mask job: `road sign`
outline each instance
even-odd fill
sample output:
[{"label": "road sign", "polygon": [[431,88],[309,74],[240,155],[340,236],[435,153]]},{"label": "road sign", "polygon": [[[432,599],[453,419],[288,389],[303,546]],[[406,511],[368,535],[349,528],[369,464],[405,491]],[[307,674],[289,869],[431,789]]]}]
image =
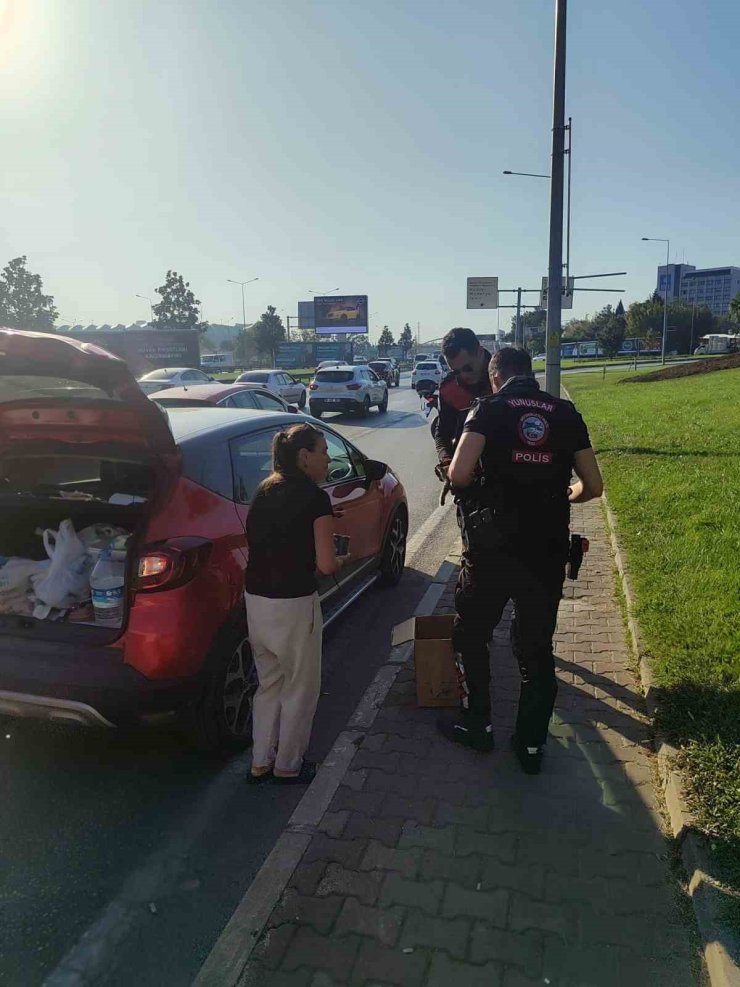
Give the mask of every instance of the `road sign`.
[{"label": "road sign", "polygon": [[[570,277],[562,282],[561,309],[572,309],[573,305],[574,277]],[[548,301],[548,276],[542,276],[542,286],[540,296],[540,308],[546,308]]]},{"label": "road sign", "polygon": [[498,277],[484,277],[480,278],[468,277],[467,282],[467,309],[495,309],[499,308],[498,291]]}]

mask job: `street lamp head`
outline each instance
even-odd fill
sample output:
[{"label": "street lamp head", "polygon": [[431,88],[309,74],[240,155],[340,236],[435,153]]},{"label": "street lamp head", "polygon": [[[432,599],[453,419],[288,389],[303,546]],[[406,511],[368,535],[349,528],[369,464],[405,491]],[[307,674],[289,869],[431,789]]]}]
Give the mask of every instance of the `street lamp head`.
[{"label": "street lamp head", "polygon": [[641,237],[642,241],[648,241],[652,238],[645,237]]},{"label": "street lamp head", "polygon": [[503,173],[505,175],[512,175],[513,173],[512,171],[508,170],[504,170]]}]

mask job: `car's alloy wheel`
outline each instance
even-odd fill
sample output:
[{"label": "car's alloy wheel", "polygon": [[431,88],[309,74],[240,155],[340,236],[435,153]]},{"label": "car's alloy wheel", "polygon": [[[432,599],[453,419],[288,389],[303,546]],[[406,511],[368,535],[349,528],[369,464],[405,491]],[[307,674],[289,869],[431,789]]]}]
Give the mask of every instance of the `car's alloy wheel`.
[{"label": "car's alloy wheel", "polygon": [[207,660],[208,678],[201,696],[193,706],[183,711],[184,724],[196,746],[203,751],[228,755],[247,748],[251,744],[253,701],[258,682],[245,622],[240,621],[224,629],[215,642]]},{"label": "car's alloy wheel", "polygon": [[404,513],[400,510],[394,517],[388,534],[380,567],[382,584],[388,586],[396,585],[401,579],[405,566],[408,524]]},{"label": "car's alloy wheel", "polygon": [[232,655],[226,670],[222,692],[224,721],[229,732],[237,739],[243,739],[247,741],[251,738],[253,701],[258,684],[257,674],[250,646],[246,637],[239,642]]}]

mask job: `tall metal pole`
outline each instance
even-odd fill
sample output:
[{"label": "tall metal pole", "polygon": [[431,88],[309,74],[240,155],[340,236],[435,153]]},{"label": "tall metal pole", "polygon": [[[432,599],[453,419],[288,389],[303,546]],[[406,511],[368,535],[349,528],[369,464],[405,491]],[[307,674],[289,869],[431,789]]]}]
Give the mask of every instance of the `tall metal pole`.
[{"label": "tall metal pole", "polygon": [[570,276],[570,251],[571,229],[571,184],[572,162],[572,118],[569,116],[567,125],[568,133],[568,148],[567,153],[568,157],[567,182],[567,203],[566,242],[566,259],[565,263],[566,285]]},{"label": "tall metal pole", "polygon": [[555,396],[560,396],[560,360],[563,242],[565,94],[566,38],[567,0],[556,0],[556,16],[553,97],[552,148],[551,173],[547,321],[546,390]]},{"label": "tall metal pole", "polygon": [[691,332],[690,341],[689,356],[693,355],[693,343],[695,322],[696,302],[692,302],[692,313]]},{"label": "tall metal pole", "polygon": [[665,284],[663,326],[663,332],[661,354],[661,364],[664,365],[666,361],[667,327],[668,303],[669,272],[668,272],[670,252],[670,240],[666,240],[667,246],[666,265]]},{"label": "tall metal pole", "polygon": [[515,329],[515,346],[519,347],[523,347],[523,337],[521,321],[521,302],[522,290],[520,286],[517,290],[516,318]]},{"label": "tall metal pole", "polygon": [[241,283],[242,306],[243,308],[243,319],[242,328],[244,332],[246,328],[246,315],[245,302],[244,287],[244,283]]}]

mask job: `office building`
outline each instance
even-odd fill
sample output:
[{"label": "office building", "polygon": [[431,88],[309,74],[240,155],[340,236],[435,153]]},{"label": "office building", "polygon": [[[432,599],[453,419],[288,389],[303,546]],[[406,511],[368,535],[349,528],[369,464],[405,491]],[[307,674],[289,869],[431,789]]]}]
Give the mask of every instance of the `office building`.
[{"label": "office building", "polygon": [[667,292],[669,301],[677,300],[708,307],[717,317],[728,314],[730,302],[740,291],[740,267],[731,266],[700,269],[688,264],[659,265],[656,289],[659,295],[665,298],[667,282]]}]

